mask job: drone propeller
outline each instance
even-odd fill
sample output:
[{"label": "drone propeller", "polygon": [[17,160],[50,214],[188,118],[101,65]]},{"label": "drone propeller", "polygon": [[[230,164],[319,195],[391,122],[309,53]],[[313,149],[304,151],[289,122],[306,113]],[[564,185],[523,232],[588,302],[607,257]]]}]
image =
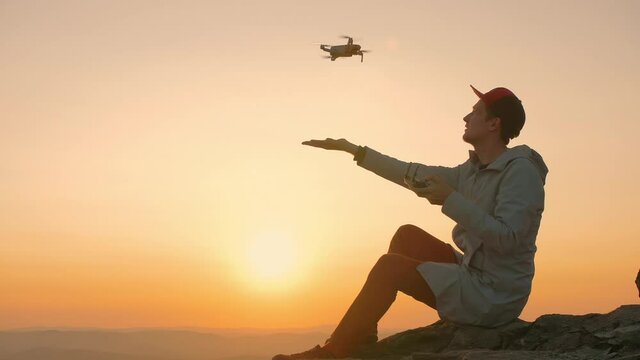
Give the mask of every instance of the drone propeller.
[{"label": "drone propeller", "polygon": [[346,45],[353,45],[354,43],[362,40],[361,38],[355,38],[351,36],[347,35],[342,35],[339,37],[343,38],[348,39],[348,44]]},{"label": "drone propeller", "polygon": [[344,34],[339,36],[340,38],[344,38],[346,39],[351,38],[355,41],[359,41],[363,40],[362,38],[358,37],[356,38],[352,36],[346,35],[345,36]]}]

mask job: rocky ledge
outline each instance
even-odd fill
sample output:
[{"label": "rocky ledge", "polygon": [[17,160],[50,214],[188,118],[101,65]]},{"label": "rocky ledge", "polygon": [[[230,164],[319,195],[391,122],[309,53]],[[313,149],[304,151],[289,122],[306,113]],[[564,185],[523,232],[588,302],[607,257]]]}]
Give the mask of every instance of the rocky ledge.
[{"label": "rocky ledge", "polygon": [[587,359],[640,359],[640,305],[625,305],[607,314],[567,315],[551,314],[542,316],[533,322],[527,322],[519,319],[497,328],[486,328],[456,324],[445,321],[439,321],[429,326],[414,329],[393,335],[364,350],[359,356],[364,359],[393,360],[459,360],[538,359],[578,360]]}]

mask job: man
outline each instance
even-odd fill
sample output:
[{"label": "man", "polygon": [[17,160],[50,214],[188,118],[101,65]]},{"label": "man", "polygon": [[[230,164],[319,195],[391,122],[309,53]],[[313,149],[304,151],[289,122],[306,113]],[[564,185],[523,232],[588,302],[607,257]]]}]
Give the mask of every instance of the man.
[{"label": "man", "polygon": [[302,144],[332,150],[340,150],[353,154],[358,165],[410,190],[435,205],[442,205],[441,211],[457,223],[452,232],[453,240],[462,253],[414,225],[402,225],[392,238],[388,253],[381,256],[371,271],[362,289],[325,345],[298,354],[274,356],[273,360],[328,358],[342,358],[355,355],[362,346],[377,341],[377,323],[394,301],[399,290],[436,310],[441,318],[458,323],[492,327],[506,323],[518,317],[527,302],[534,273],[535,242],[544,208],[544,184],[548,170],[541,156],[526,145],[507,148],[510,139],[517,137],[525,122],[525,112],[520,100],[509,89],[498,87],[484,94],[472,87],[479,99],[469,114],[463,119],[466,124],[463,140],[473,146],[467,161],[455,167],[431,166],[404,162],[382,154],[370,148],[355,145],[344,139],[309,140]]}]

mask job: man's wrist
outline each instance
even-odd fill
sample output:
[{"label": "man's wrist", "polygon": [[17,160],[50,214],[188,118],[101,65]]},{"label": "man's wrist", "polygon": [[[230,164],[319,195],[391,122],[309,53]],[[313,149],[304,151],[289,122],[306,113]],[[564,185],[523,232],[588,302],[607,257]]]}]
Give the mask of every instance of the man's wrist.
[{"label": "man's wrist", "polygon": [[345,150],[350,154],[355,156],[360,148],[360,146],[353,144],[349,144],[348,148]]},{"label": "man's wrist", "polygon": [[365,156],[366,148],[362,146],[357,146],[354,154],[353,160],[357,162],[359,165]]}]

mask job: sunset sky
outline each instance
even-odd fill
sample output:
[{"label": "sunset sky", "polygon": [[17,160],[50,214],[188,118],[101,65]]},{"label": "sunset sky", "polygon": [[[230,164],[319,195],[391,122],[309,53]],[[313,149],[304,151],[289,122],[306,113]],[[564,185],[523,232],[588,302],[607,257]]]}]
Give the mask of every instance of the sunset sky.
[{"label": "sunset sky", "polygon": [[[523,131],[509,146],[527,144],[541,154],[547,163],[546,206],[537,242],[536,271],[531,298],[521,317],[530,321],[545,313],[609,312],[622,304],[639,303],[633,279],[640,267],[640,224],[639,220],[640,136],[640,1],[632,1],[146,1],[0,1],[0,329],[48,326],[121,328],[126,327],[193,326],[224,328],[295,328],[338,323],[399,225],[414,223],[449,244],[454,223],[430,202],[357,166],[350,155],[300,145],[303,140],[342,137],[406,161],[453,167],[467,160],[470,145],[462,141],[465,116],[477,100],[469,85],[484,91],[503,85],[522,98],[528,116]],[[379,326],[393,329],[423,326],[437,319],[435,311],[402,294]],[[324,59],[318,44],[342,44],[345,33],[371,52],[363,58]]]}]

